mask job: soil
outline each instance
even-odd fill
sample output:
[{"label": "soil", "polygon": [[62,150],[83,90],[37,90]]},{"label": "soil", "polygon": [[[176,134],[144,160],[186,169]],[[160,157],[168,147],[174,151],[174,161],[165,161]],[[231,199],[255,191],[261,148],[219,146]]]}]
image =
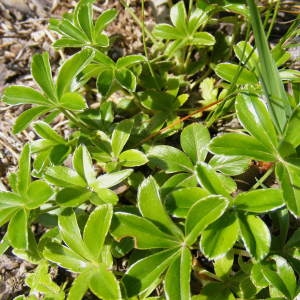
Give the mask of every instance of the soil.
[{"label": "soil", "polygon": [[[50,46],[57,36],[47,28],[49,17],[59,17],[64,13],[73,9],[77,1],[67,0],[60,1],[56,0],[0,0],[0,96],[5,87],[14,84],[37,87],[30,74],[30,60],[33,54],[45,51],[49,52],[52,67],[54,72],[59,66],[61,61],[66,55],[56,51]],[[17,116],[28,107],[24,106],[8,107],[0,102],[0,190],[9,190],[7,175],[16,171],[19,154],[24,144],[36,138],[34,132],[29,129],[15,136],[10,132]],[[130,15],[126,13],[118,1],[98,0],[95,6],[95,12],[100,13],[104,10],[112,7],[117,8],[120,12],[116,21],[108,27],[108,32],[116,38],[110,54],[114,59],[127,54],[142,52],[141,32]],[[5,300],[12,299],[18,295],[26,294],[28,290],[24,281],[26,274],[34,269],[33,265],[18,258],[9,252],[0,257],[0,299]],[[161,20],[166,18],[165,10],[157,11],[155,5],[163,1],[157,0],[151,2],[147,2],[146,23],[149,28],[154,25],[154,19]],[[137,16],[141,15],[140,1],[129,1]],[[299,48],[293,51],[293,56],[299,56]],[[0,236],[1,238],[4,232],[3,227]],[[92,299],[92,294],[87,298]]]}]

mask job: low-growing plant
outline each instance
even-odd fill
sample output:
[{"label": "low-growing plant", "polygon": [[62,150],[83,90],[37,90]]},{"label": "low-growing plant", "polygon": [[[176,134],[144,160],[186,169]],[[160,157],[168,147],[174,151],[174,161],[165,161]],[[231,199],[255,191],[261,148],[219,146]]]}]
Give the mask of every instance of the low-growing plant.
[{"label": "low-growing plant", "polygon": [[[62,35],[53,45],[57,48],[75,48],[76,52],[63,63],[53,79],[48,53],[37,54],[32,58],[31,73],[40,90],[22,86],[10,86],[5,89],[2,101],[9,105],[32,104],[15,121],[13,132],[17,133],[31,126],[38,137],[25,145],[20,155],[18,172],[9,176],[10,191],[0,191],[0,225],[7,227],[0,246],[1,254],[11,248],[12,253],[38,266],[25,278],[30,292],[14,299],[83,299],[90,292],[100,299],[212,299],[298,299],[300,268],[300,231],[298,227],[300,214],[299,119],[299,72],[285,67],[290,55],[286,50],[287,41],[297,32],[295,25],[271,51],[255,0],[247,0],[247,4],[234,1],[195,1],[170,3],[170,24],[156,24],[151,33],[141,20],[145,53],[127,55],[114,61],[108,54],[111,38],[103,31],[117,16],[116,9],[105,10],[94,22],[93,13],[93,0],[80,0],[72,13],[50,21],[50,28]],[[214,123],[235,116],[241,126],[229,133],[216,134]],[[217,17],[236,26],[230,42],[225,32],[214,33]],[[48,269],[58,267],[71,272],[67,282],[55,282]],[[264,166],[252,187],[242,188],[239,180],[254,180],[250,172],[254,163]],[[52,125],[60,113],[68,120],[69,134]],[[246,41],[252,25],[255,44]],[[32,224],[40,224],[42,233],[36,234]],[[98,105],[91,105],[91,99],[100,99]],[[250,29],[242,33],[243,24]],[[94,89],[84,89],[95,84]],[[287,92],[286,83],[292,87]],[[121,96],[114,98],[116,91]],[[127,9],[130,5],[122,2]]]}]

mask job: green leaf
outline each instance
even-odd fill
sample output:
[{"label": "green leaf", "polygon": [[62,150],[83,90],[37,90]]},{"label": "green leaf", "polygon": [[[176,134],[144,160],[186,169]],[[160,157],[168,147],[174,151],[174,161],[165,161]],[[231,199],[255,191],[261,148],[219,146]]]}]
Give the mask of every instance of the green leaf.
[{"label": "green leaf", "polygon": [[192,262],[192,258],[190,250],[185,247],[181,248],[181,255],[175,259],[168,269],[165,278],[165,282],[164,286],[166,295],[167,295],[167,299],[177,300],[186,299],[190,299],[190,277]]},{"label": "green leaf", "polygon": [[202,198],[208,196],[209,194],[207,191],[198,187],[187,187],[185,188],[181,188],[169,193],[165,200],[165,204],[168,211],[174,216],[180,218],[186,218],[188,211],[194,203],[195,203]]},{"label": "green leaf", "polygon": [[102,188],[98,186],[93,185],[93,188],[98,197],[91,197],[90,201],[95,205],[101,205],[104,203],[110,204],[114,205],[118,203],[118,197],[115,192],[114,192],[111,190],[106,188]]},{"label": "green leaf", "polygon": [[150,176],[142,182],[140,186],[139,186],[137,198],[138,198],[138,206],[140,211],[144,217],[150,220],[164,232],[177,236],[178,238],[182,238],[183,235],[181,231],[173,222],[167,213],[162,203],[159,191],[159,187],[156,182],[154,178]]},{"label": "green leaf", "polygon": [[190,40],[189,42],[191,45],[200,46],[213,46],[216,42],[215,37],[211,34],[207,32],[196,32]]},{"label": "green leaf", "polygon": [[196,202],[190,209],[187,215],[185,226],[186,242],[188,245],[192,245],[198,237],[207,226],[215,221],[222,216],[226,209],[228,205],[228,199],[222,196],[218,195],[212,195],[203,198]]},{"label": "green leaf", "polygon": [[[257,84],[258,80],[254,73],[238,65],[233,64],[229,63],[220,63],[215,67],[215,71],[218,76],[224,80],[230,82],[232,82],[236,81],[236,84],[240,85],[253,84]],[[237,78],[237,80],[236,78],[237,74],[239,74]]]},{"label": "green leaf", "polygon": [[185,153],[189,156],[193,163],[196,163],[205,160],[207,153],[207,147],[210,141],[210,135],[208,129],[200,123],[194,123],[184,128],[180,136],[180,143],[182,148]]},{"label": "green leaf", "polygon": [[7,230],[6,237],[12,247],[19,249],[27,249],[28,247],[28,217],[27,212],[25,209],[21,209],[16,212],[16,213],[11,219],[8,226]]},{"label": "green leaf", "polygon": [[73,188],[67,187],[69,188],[64,188],[59,191],[56,196],[56,201],[60,207],[77,207],[83,203],[91,198],[92,194],[91,190],[77,188]]},{"label": "green leaf", "polygon": [[249,167],[251,163],[250,159],[242,156],[231,156],[219,155],[215,155],[210,159],[209,164],[214,169],[219,171],[226,175],[231,176],[235,176],[244,173]]},{"label": "green leaf", "polygon": [[117,125],[112,134],[112,142],[111,140],[113,154],[116,158],[119,156],[128,140],[133,126],[133,121],[130,119],[126,119],[128,120],[124,120],[117,124]]},{"label": "green leaf", "polygon": [[50,110],[48,107],[42,106],[36,106],[38,107],[33,107],[22,112],[17,118],[13,127],[13,133],[16,134],[27,128],[33,120],[46,113]]},{"label": "green leaf", "polygon": [[53,101],[56,99],[55,92],[55,87],[53,81],[51,70],[51,67],[49,61],[49,56],[48,52],[44,52],[43,54],[35,54],[32,59],[31,69],[31,73],[33,77],[38,84],[48,97]]},{"label": "green leaf", "polygon": [[264,288],[268,286],[269,284],[264,275],[263,274],[262,270],[263,266],[260,264],[257,263],[252,266],[251,271],[250,277],[254,285],[258,288]]},{"label": "green leaf", "polygon": [[76,111],[80,111],[86,109],[87,107],[86,101],[82,95],[78,93],[74,92],[67,92],[62,95],[59,101],[60,105],[64,108],[70,110]]},{"label": "green leaf", "polygon": [[103,97],[107,97],[109,94],[111,90],[113,85],[114,75],[113,69],[106,69],[99,73],[96,83],[98,91],[100,92]]},{"label": "green leaf", "polygon": [[239,224],[236,215],[233,213],[226,213],[216,221],[208,226],[203,232],[201,238],[200,244],[200,248],[204,255],[210,259],[216,259],[225,256],[232,247],[238,238],[239,232]]},{"label": "green leaf", "polygon": [[164,233],[156,226],[153,223],[146,219],[132,214],[118,212],[114,214],[111,228],[111,232],[114,237],[119,240],[125,237],[130,236],[134,238],[136,247],[140,249],[165,248],[168,248],[177,246],[180,244],[175,237]]},{"label": "green leaf", "polygon": [[74,211],[70,208],[65,208],[59,216],[58,219],[58,225],[60,234],[63,240],[66,244],[69,247],[76,253],[83,257],[84,258],[88,259],[92,258],[89,250],[85,244],[82,239],[81,234]]},{"label": "green leaf", "polygon": [[45,173],[45,178],[50,182],[58,186],[65,187],[72,187],[74,188],[75,186],[80,187],[86,187],[86,184],[84,180],[73,170],[69,168],[62,166],[54,166],[47,168],[47,169]]},{"label": "green leaf", "polygon": [[0,191],[0,209],[6,208],[9,207],[16,207],[21,206],[24,204],[23,199],[21,196],[12,192]]},{"label": "green leaf", "polygon": [[80,27],[90,40],[92,40],[93,32],[93,20],[92,3],[90,2],[85,2],[87,3],[80,2],[77,6],[74,13],[74,18],[76,18],[76,20]]},{"label": "green leaf", "polygon": [[300,249],[300,228],[298,228],[291,236],[287,242],[285,246],[288,248],[297,247],[299,247]]},{"label": "green leaf", "polygon": [[45,139],[50,140],[58,144],[65,144],[66,142],[62,136],[60,135],[54,130],[46,123],[42,121],[38,121],[34,123],[34,129],[39,136]]},{"label": "green leaf", "polygon": [[124,56],[120,58],[119,58],[116,64],[116,67],[117,69],[130,67],[134,65],[142,62],[146,62],[146,58],[142,55],[126,55],[128,56]]},{"label": "green leaf", "polygon": [[31,180],[31,173],[30,175],[31,169],[31,165],[30,158],[31,160],[30,153],[30,145],[26,144],[23,149],[20,156],[19,163],[19,169],[17,173],[17,187],[18,191],[21,195],[25,195]]},{"label": "green leaf", "polygon": [[112,217],[113,212],[112,205],[105,204],[96,208],[90,215],[84,229],[83,236],[83,240],[85,244],[91,253],[95,258],[98,262],[105,240],[105,239],[109,229]]},{"label": "green leaf", "polygon": [[57,80],[57,93],[59,100],[64,93],[71,92],[73,91],[76,85],[76,78],[79,73],[91,62],[94,56],[94,52],[91,48],[86,48],[81,51],[77,53],[67,60],[62,66],[59,72]]},{"label": "green leaf", "polygon": [[172,23],[179,31],[183,33],[187,33],[187,26],[186,24],[187,20],[187,16],[184,2],[183,1],[179,1],[179,2],[171,7],[170,12],[170,18]]},{"label": "green leaf", "polygon": [[62,48],[68,47],[73,48],[81,48],[85,46],[86,42],[75,39],[69,38],[60,38],[60,39],[55,41],[52,45],[53,47],[57,49]]},{"label": "green leaf", "polygon": [[79,255],[70,249],[57,243],[47,243],[47,244],[44,251],[43,252],[44,257],[49,260],[57,264],[62,267],[72,271],[72,272],[79,273],[83,272],[89,265],[89,262]]},{"label": "green leaf", "polygon": [[127,170],[116,171],[118,172],[109,173],[102,175],[99,176],[93,184],[90,184],[91,187],[96,188],[109,188],[114,186],[118,184],[130,176],[130,174],[134,171],[131,169],[125,169]]},{"label": "green leaf", "polygon": [[121,165],[125,167],[131,167],[140,166],[146,164],[148,161],[147,156],[142,152],[138,150],[134,149],[130,149],[123,152],[119,155],[119,160]]},{"label": "green leaf", "polygon": [[75,151],[73,157],[73,166],[78,174],[83,178],[85,179],[88,184],[92,184],[95,181],[96,177],[96,173],[93,167],[92,160],[92,159],[87,149],[84,145],[80,145]]},{"label": "green leaf", "polygon": [[228,133],[218,137],[214,138],[209,145],[209,150],[214,153],[217,154],[233,156],[246,156],[258,160],[269,162],[275,161],[276,159],[272,153],[270,153],[268,149],[259,141],[253,137],[243,134],[232,133]]},{"label": "green leaf", "polygon": [[182,172],[193,172],[193,165],[191,161],[187,155],[181,151],[174,147],[169,146],[165,145],[159,145],[151,148],[148,154],[151,163],[166,171],[166,173]]},{"label": "green leaf", "polygon": [[122,68],[124,69],[116,69],[115,72],[115,77],[119,84],[125,89],[131,92],[133,92],[135,91],[137,82],[136,77],[133,72],[126,68]]},{"label": "green leaf", "polygon": [[1,206],[0,219],[0,226],[4,225],[6,223],[12,219],[13,215],[17,212],[18,208],[19,207],[8,207],[2,208]]},{"label": "green leaf", "polygon": [[300,125],[300,105],[298,105],[295,109],[286,126],[284,133],[284,141],[289,143],[295,147],[295,148],[299,146],[300,144],[300,136],[298,130],[298,129]]},{"label": "green leaf", "polygon": [[88,37],[86,35],[81,29],[74,25],[73,24],[71,21],[66,18],[64,18],[60,21],[54,19],[50,19],[50,29],[56,30],[57,31],[61,34],[65,36],[69,37],[75,40],[83,42],[84,44],[88,41]]},{"label": "green leaf", "polygon": [[249,42],[242,41],[233,46],[235,54],[240,61],[247,66],[247,68],[255,72],[255,74],[259,75],[258,68],[259,60],[258,56],[257,51],[255,51]]},{"label": "green leaf", "polygon": [[299,168],[293,165],[289,164],[278,163],[276,166],[276,173],[278,178],[280,182],[283,193],[283,196],[289,210],[296,216],[300,216],[300,173]]},{"label": "green leaf", "polygon": [[117,16],[118,12],[116,9],[108,9],[101,13],[101,14],[98,18],[95,24],[95,31],[96,33],[101,32],[105,29],[105,27],[109,25]]},{"label": "green leaf", "polygon": [[218,258],[214,260],[214,269],[215,273],[218,277],[222,279],[226,279],[231,273],[232,265],[233,267],[234,257],[234,253],[233,249],[232,249],[223,256]]},{"label": "green leaf", "polygon": [[107,266],[103,264],[99,264],[91,276],[89,284],[89,286],[92,292],[97,296],[102,299],[113,300],[121,300],[122,298],[120,288],[117,280],[114,276],[112,272],[108,270]]},{"label": "green leaf", "polygon": [[153,284],[179,254],[177,249],[166,249],[168,250],[161,251],[138,261],[130,267],[123,278],[121,282],[125,285],[127,296],[130,297],[140,294]]},{"label": "green leaf", "polygon": [[64,294],[60,287],[54,282],[52,281],[51,276],[48,272],[49,265],[46,261],[42,261],[37,267],[34,273],[33,274],[29,274],[26,278],[26,284],[31,287],[31,291],[39,292],[51,297],[51,295],[54,299],[61,300],[65,299]]},{"label": "green leaf", "polygon": [[267,188],[269,189],[264,189],[251,191],[239,194],[234,200],[233,205],[239,210],[244,210],[249,212],[260,213],[265,213],[270,212],[283,206],[284,205],[284,201],[281,189],[277,189]]},{"label": "green leaf", "polygon": [[30,209],[34,209],[37,208],[44,203],[49,200],[52,195],[53,195],[53,191],[49,185],[45,182],[41,180],[37,180],[30,183],[30,184],[27,191],[27,199],[28,199],[25,203],[26,208]]},{"label": "green leaf", "polygon": [[89,287],[90,277],[92,276],[92,272],[88,269],[81,273],[75,278],[69,291],[67,300],[82,299],[86,293]]},{"label": "green leaf", "polygon": [[238,117],[243,126],[247,129],[250,134],[252,135],[269,149],[270,149],[270,152],[276,152],[275,148],[278,146],[277,136],[270,114],[265,105],[256,95],[239,94],[236,101],[236,105],[235,105]]},{"label": "green leaf", "polygon": [[268,253],[270,248],[271,240],[271,236],[268,228],[266,224],[258,217],[251,215],[244,215],[240,214],[239,217],[240,231],[242,239],[246,248],[254,258],[258,261],[262,260]]},{"label": "green leaf", "polygon": [[197,164],[196,169],[196,173],[197,179],[201,186],[206,189],[206,190],[212,194],[220,194],[226,197],[230,196],[219,177],[215,170],[210,166],[203,162],[201,162]]},{"label": "green leaf", "polygon": [[175,40],[185,38],[186,36],[182,34],[179,30],[168,24],[157,24],[154,28],[153,32],[152,32],[155,37],[163,39],[170,40],[174,39]]},{"label": "green leaf", "polygon": [[284,258],[276,255],[274,255],[270,258],[276,263],[276,270],[269,264],[264,264],[261,271],[268,282],[282,293],[289,299],[294,299],[295,296],[297,296],[297,284],[295,274],[292,268]]},{"label": "green leaf", "polygon": [[51,105],[49,101],[43,95],[32,88],[23,86],[10,86],[5,89],[3,95],[2,101],[10,105],[29,104],[34,104],[38,105],[49,106]]}]

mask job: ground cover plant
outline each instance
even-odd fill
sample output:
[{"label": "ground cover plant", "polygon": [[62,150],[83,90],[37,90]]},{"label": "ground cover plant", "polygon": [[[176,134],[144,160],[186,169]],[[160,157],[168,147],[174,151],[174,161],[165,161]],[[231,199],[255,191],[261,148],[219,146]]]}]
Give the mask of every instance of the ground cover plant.
[{"label": "ground cover plant", "polygon": [[[294,299],[299,298],[300,250],[300,169],[299,160],[300,92],[300,72],[289,67],[290,54],[287,50],[299,32],[299,16],[295,19],[288,31],[271,48],[268,40],[280,9],[280,1],[263,5],[253,1],[165,1],[169,9],[169,23],[158,23],[151,29],[144,26],[145,2],[141,1],[142,18],[138,20],[128,1],[120,1],[141,27],[144,48],[142,53],[134,53],[114,59],[109,55],[112,40],[105,30],[119,13],[111,8],[94,17],[93,0],[79,0],[74,11],[50,22],[50,28],[60,35],[52,47],[73,53],[62,64],[56,74],[52,74],[48,53],[36,54],[32,57],[31,72],[39,89],[23,86],[9,86],[4,91],[2,101],[9,105],[31,104],[31,108],[24,111],[17,119],[12,130],[17,133],[31,126],[38,138],[24,147],[20,156],[18,172],[9,176],[10,191],[0,191],[0,225],[7,229],[0,245],[1,254],[12,248],[13,254],[38,266],[25,280],[31,291],[15,299],[82,299],[93,296],[102,299]],[[52,125],[59,114],[68,121],[69,135],[65,136]],[[241,125],[226,132],[219,132],[216,123],[236,119]],[[69,280],[61,282],[51,276],[50,267],[70,272]],[[220,28],[218,22],[229,24],[230,31]],[[43,229],[37,234],[32,227],[37,224]],[[255,181],[245,186],[240,181]],[[254,176],[253,169],[259,170]]]}]

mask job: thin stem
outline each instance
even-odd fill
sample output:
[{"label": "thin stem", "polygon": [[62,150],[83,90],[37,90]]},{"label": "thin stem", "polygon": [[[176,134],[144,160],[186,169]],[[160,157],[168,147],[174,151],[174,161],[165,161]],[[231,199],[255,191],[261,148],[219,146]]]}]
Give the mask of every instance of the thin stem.
[{"label": "thin stem", "polygon": [[63,108],[59,108],[62,113],[71,121],[78,127],[80,128],[84,127],[86,129],[90,129],[90,128],[85,122],[78,118],[76,118],[76,117],[72,112],[67,110]]},{"label": "thin stem", "polygon": [[274,169],[273,167],[269,169],[268,169],[264,175],[258,180],[257,181],[250,189],[250,190],[254,190],[256,189],[263,184],[264,181],[273,173]]},{"label": "thin stem", "polygon": [[148,51],[146,43],[146,36],[145,17],[145,13],[144,0],[141,1],[142,9],[142,37],[144,52],[147,59],[147,64],[151,75],[154,81],[155,85],[158,91],[159,89],[160,91],[160,87],[156,79],[156,77],[154,73],[153,69],[149,61]]}]

